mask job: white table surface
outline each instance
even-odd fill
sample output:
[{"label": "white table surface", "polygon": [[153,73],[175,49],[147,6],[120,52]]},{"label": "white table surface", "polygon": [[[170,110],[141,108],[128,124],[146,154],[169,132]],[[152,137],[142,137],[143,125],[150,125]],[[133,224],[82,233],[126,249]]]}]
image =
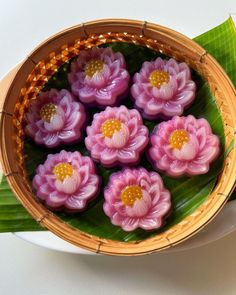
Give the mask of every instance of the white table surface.
[{"label": "white table surface", "polygon": [[[162,253],[141,257],[132,257],[126,258],[99,256],[93,256],[66,254],[45,249],[29,244],[10,234],[0,234],[0,294],[9,295],[28,295],[64,294],[68,295],[79,294],[101,294],[106,295],[129,294],[194,295],[201,295],[236,294],[236,233],[204,247],[177,253]],[[0,78],[8,71],[19,62],[40,42],[52,34],[70,26],[93,19],[115,17],[130,18],[151,21],[173,28],[191,37],[195,36],[217,25],[225,20],[230,13],[236,12],[236,0],[220,0],[202,1],[180,0],[176,1],[164,0],[127,0],[111,1],[101,0],[96,1],[80,0],[34,1],[0,0]]]}]

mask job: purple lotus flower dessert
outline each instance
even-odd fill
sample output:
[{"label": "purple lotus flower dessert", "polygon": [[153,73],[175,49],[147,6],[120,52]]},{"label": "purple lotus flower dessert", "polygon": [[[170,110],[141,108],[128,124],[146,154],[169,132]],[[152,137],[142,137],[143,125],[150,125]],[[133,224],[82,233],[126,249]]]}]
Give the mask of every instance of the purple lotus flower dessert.
[{"label": "purple lotus flower dessert", "polygon": [[83,156],[78,152],[70,152],[62,151],[58,154],[54,154],[48,155],[47,159],[43,165],[39,165],[36,171],[36,174],[33,180],[33,186],[36,191],[37,197],[44,201],[46,205],[52,209],[62,209],[64,208],[69,211],[80,211],[85,209],[89,201],[96,197],[99,189],[99,178],[95,171],[95,167],[91,158]]},{"label": "purple lotus flower dessert", "polygon": [[179,176],[184,174],[189,176],[193,175],[204,174],[208,172],[210,163],[218,157],[220,150],[220,145],[219,138],[213,134],[209,124],[204,118],[198,119],[195,118],[191,115],[184,117],[180,117],[176,116],[170,120],[159,124],[151,137],[151,147],[149,151],[149,155],[155,168],[164,171],[171,176]]},{"label": "purple lotus flower dessert", "polygon": [[126,64],[123,55],[119,52],[115,52],[110,48],[102,48],[94,47],[91,49],[81,51],[76,61],[71,64],[71,71],[68,76],[69,81],[71,85],[72,91],[83,103],[87,104],[103,106],[111,106],[116,104],[117,100],[123,96],[128,91],[129,78],[129,74],[126,68]]},{"label": "purple lotus flower dessert", "polygon": [[163,182],[159,174],[155,172],[149,172],[143,168],[134,169],[124,168],[122,171],[115,173],[110,177],[109,182],[104,192],[105,202],[103,206],[104,211],[107,216],[110,217],[112,224],[122,227],[123,230],[128,231],[132,231],[138,228],[141,228],[145,230],[151,230],[159,228],[163,225],[166,217],[169,213],[171,209],[171,199],[170,192],[163,186]]},{"label": "purple lotus flower dessert", "polygon": [[87,127],[87,136],[85,139],[85,144],[87,148],[91,153],[92,158],[100,162],[105,166],[109,167],[114,166],[117,164],[133,164],[138,162],[140,158],[140,154],[145,148],[148,143],[148,131],[147,127],[143,125],[142,119],[140,113],[134,109],[130,110],[123,106],[118,107],[108,107],[103,111],[94,115],[92,125]]},{"label": "purple lotus flower dessert", "polygon": [[133,80],[134,83],[131,88],[131,94],[137,108],[143,111],[144,118],[154,119],[164,115],[164,117],[172,117],[175,115],[181,115],[186,107],[192,103],[195,97],[196,84],[191,79],[191,75],[190,70],[187,64],[183,62],[179,63],[172,58],[168,60],[164,60],[159,57],[154,61],[148,62],[144,62],[140,71],[141,72],[135,74]]},{"label": "purple lotus flower dessert", "polygon": [[66,144],[75,142],[81,138],[81,130],[85,122],[86,117],[83,105],[75,100],[74,96],[68,91],[64,89],[59,91],[55,89],[51,89],[50,91],[40,93],[37,99],[33,100],[30,104],[28,111],[25,116],[26,122],[25,132],[28,136],[32,137],[37,144],[44,145],[49,148],[57,147],[61,144]]}]

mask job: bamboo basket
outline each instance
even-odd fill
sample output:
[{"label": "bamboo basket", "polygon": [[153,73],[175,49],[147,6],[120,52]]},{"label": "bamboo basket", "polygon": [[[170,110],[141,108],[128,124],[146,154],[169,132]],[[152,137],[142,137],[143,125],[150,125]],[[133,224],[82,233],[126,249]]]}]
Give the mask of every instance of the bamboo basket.
[{"label": "bamboo basket", "polygon": [[0,112],[0,158],[4,172],[12,189],[16,196],[37,222],[63,239],[73,244],[97,253],[102,253],[112,255],[141,255],[169,248],[185,240],[197,232],[216,216],[226,202],[235,185],[236,173],[236,147],[234,142],[233,148],[226,158],[222,172],[214,190],[204,203],[190,215],[176,225],[162,233],[142,241],[132,242],[119,242],[90,235],[72,227],[65,223],[35,199],[24,166],[24,156],[23,152],[24,140],[23,117],[31,99],[36,97],[44,85],[62,64],[78,54],[83,49],[109,42],[130,42],[136,44],[143,45],[163,53],[180,61],[184,61],[201,74],[205,80],[209,83],[211,90],[215,97],[223,118],[226,144],[226,149],[236,136],[236,98],[235,90],[231,82],[216,60],[201,47],[192,40],[173,30],[154,24],[140,21],[117,19],[107,19],[89,22],[70,28],[53,36],[37,47],[24,61],[19,68],[4,97]]}]

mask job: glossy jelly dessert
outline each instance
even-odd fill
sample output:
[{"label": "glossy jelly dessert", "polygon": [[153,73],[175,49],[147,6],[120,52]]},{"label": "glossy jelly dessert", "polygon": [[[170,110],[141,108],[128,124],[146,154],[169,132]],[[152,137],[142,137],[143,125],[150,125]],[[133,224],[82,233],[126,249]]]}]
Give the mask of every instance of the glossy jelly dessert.
[{"label": "glossy jelly dessert", "polygon": [[144,62],[140,71],[134,75],[133,82],[131,89],[131,94],[137,108],[143,112],[144,117],[151,119],[155,119],[159,117],[172,117],[175,115],[181,115],[186,107],[192,103],[195,97],[196,86],[194,81],[191,78],[190,70],[187,64],[183,62],[179,63],[172,58],[168,60],[164,60],[159,57],[154,61]]},{"label": "glossy jelly dessert", "polygon": [[170,192],[163,186],[163,182],[159,174],[155,172],[149,172],[143,168],[136,168],[134,169],[126,168],[121,171],[111,175],[109,182],[104,192],[105,201],[103,207],[105,213],[110,219],[113,224],[119,226],[126,231],[132,231],[138,228],[141,228],[145,230],[151,230],[159,228],[164,225],[165,219],[171,209],[171,199]]},{"label": "glossy jelly dessert", "polygon": [[26,134],[32,138],[37,144],[44,145],[49,148],[57,147],[62,144],[66,144],[73,143],[80,140],[82,128],[84,125],[86,117],[83,105],[77,101],[73,95],[68,91],[64,89],[59,91],[55,89],[51,89],[50,91],[40,93],[36,99],[31,101],[27,112],[25,116],[26,123],[25,130]]},{"label": "glossy jelly dessert", "polygon": [[92,105],[105,106],[110,106],[115,105],[118,100],[127,92],[130,78],[127,70],[126,69],[126,64],[123,55],[119,52],[115,52],[110,48],[102,48],[94,47],[91,49],[81,51],[78,57],[71,65],[71,71],[68,76],[72,91],[83,103]]},{"label": "glossy jelly dessert", "polygon": [[85,139],[85,144],[87,148],[91,153],[92,158],[100,162],[105,166],[111,167],[120,164],[135,164],[139,161],[142,150],[143,152],[149,141],[147,127],[143,125],[143,122],[140,113],[134,109],[127,109],[124,105],[119,107],[107,107],[104,111],[95,114],[92,123],[92,125],[87,127],[87,136]]},{"label": "glossy jelly dessert", "polygon": [[207,120],[203,119],[196,119],[194,116],[190,115],[186,117],[175,116],[170,120],[159,124],[151,136],[151,146],[148,153],[151,160],[155,168],[163,171],[171,176],[189,175],[189,176],[193,175],[204,174],[208,172],[210,163],[216,159],[220,151],[220,145],[219,138],[213,134],[210,126]]},{"label": "glossy jelly dessert", "polygon": [[61,151],[59,154],[49,154],[44,164],[38,166],[32,184],[38,198],[45,202],[46,205],[52,209],[65,209],[68,211],[81,211],[85,209],[89,201],[95,198],[98,193],[100,181],[98,176],[95,171],[95,167],[91,158],[83,156],[78,152],[71,152]]}]

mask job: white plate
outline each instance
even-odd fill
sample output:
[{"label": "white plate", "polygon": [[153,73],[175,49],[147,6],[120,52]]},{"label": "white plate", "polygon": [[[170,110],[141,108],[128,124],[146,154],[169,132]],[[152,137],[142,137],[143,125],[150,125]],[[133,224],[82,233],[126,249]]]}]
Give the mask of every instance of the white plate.
[{"label": "white plate", "polygon": [[[236,230],[236,199],[226,204],[224,208],[214,220],[209,224],[200,232],[193,237],[182,243],[165,251],[181,251],[190,249],[202,246],[217,240],[231,233]],[[43,247],[54,250],[71,253],[80,254],[95,254],[75,246],[61,239],[52,233],[47,231],[45,232],[22,232],[14,233],[16,236],[24,240]]]}]

